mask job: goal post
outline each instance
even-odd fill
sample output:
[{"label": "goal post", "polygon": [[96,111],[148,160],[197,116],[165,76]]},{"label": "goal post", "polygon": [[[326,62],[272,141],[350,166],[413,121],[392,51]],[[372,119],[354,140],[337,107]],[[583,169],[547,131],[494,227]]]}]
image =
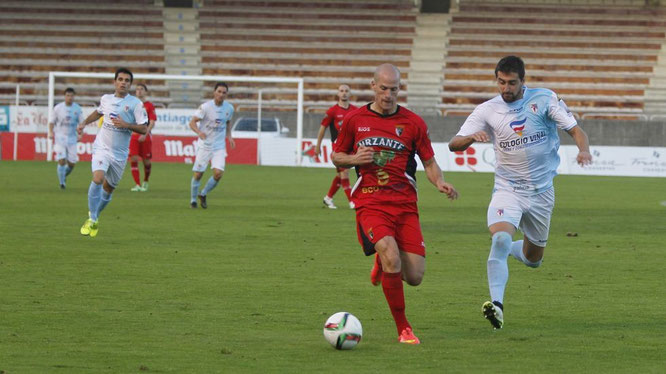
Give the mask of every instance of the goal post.
[{"label": "goal post", "polygon": [[[295,150],[296,160],[296,165],[302,165],[302,153],[300,149],[303,137],[304,78],[298,77],[253,76],[199,75],[184,75],[154,74],[138,73],[133,75],[135,80],[139,79],[171,81],[212,81],[235,82],[268,83],[292,83],[297,85],[296,115],[297,123],[297,149]],[[48,124],[53,120],[53,110],[55,102],[55,82],[56,78],[83,78],[114,79],[114,73],[93,73],[50,71],[48,79]],[[48,147],[47,160],[51,162],[52,154],[51,143],[49,142]],[[229,101],[233,104],[233,99]]]}]

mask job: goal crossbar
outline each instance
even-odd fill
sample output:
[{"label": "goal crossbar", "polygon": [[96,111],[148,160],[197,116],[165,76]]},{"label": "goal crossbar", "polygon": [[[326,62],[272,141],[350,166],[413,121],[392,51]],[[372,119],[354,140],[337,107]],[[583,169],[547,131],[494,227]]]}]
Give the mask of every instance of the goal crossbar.
[{"label": "goal crossbar", "polygon": [[[299,147],[302,142],[303,134],[303,107],[304,97],[303,93],[304,85],[304,79],[292,77],[256,76],[235,76],[213,75],[199,75],[193,76],[162,74],[154,74],[136,73],[133,78],[143,79],[187,81],[195,81],[193,80],[208,81],[243,82],[272,83],[295,83],[298,85],[297,106],[297,143]],[[97,78],[114,79],[114,73],[91,73],[50,71],[48,81],[48,120],[51,124],[53,117],[53,109],[55,102],[55,78],[60,77]],[[296,151],[297,165],[301,165],[302,155],[300,151]]]}]

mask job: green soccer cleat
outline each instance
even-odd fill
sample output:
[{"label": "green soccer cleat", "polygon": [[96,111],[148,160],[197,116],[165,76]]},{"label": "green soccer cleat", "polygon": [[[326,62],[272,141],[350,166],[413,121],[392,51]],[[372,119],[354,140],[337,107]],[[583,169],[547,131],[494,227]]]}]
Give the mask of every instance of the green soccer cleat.
[{"label": "green soccer cleat", "polygon": [[129,190],[132,192],[142,192],[143,190],[142,186],[138,185],[135,185],[134,187]]},{"label": "green soccer cleat", "polygon": [[99,224],[98,221],[93,221],[91,220],[89,237],[96,237],[98,233],[98,228]]},{"label": "green soccer cleat", "polygon": [[90,235],[90,227],[92,223],[92,219],[88,218],[84,223],[81,228],[80,231],[81,235],[87,236]]},{"label": "green soccer cleat", "polygon": [[147,192],[149,188],[149,183],[145,181],[144,181],[141,187],[142,188],[141,192]]}]

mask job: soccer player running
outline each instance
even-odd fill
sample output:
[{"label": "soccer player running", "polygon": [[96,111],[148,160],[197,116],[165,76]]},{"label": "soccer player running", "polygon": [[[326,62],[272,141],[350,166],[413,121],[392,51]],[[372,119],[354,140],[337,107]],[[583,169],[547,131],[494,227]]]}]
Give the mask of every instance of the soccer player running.
[{"label": "soccer player running", "polygon": [[[335,143],[338,133],[342,125],[343,120],[346,115],[357,108],[357,107],[349,103],[350,93],[350,87],[344,84],[339,86],[337,96],[339,101],[326,111],[326,115],[322,121],[319,131],[315,148],[315,154],[319,157],[321,154],[321,143],[327,127],[330,129],[331,139],[332,144]],[[327,194],[323,200],[324,205],[331,209],[336,209],[333,199],[334,195],[341,186],[349,201],[350,208],[354,209],[354,204],[351,200],[351,189],[349,181],[349,174],[348,169],[338,167],[334,178]]]},{"label": "soccer player running", "polygon": [[[146,134],[132,133],[129,149],[131,169],[131,172],[136,185],[130,190],[133,192],[144,192],[148,191],[149,177],[151,172],[152,144],[152,139],[151,132],[154,127],[157,118],[154,105],[146,99],[149,90],[145,84],[141,83],[136,86],[135,93],[136,97],[142,101],[149,120]],[[141,157],[144,168],[144,176],[143,185],[140,181],[140,174],[138,166],[138,158]]]},{"label": "soccer player running", "polygon": [[[231,135],[230,121],[234,112],[234,107],[225,100],[229,90],[227,84],[219,81],[214,87],[213,100],[207,101],[199,107],[190,121],[189,126],[198,135],[198,149],[193,168],[194,175],[191,181],[191,199],[190,206],[197,209],[197,195],[202,208],[207,209],[207,194],[216,187],[223,175],[225,167],[226,151],[225,137],[229,139],[230,148],[235,148],[235,142]],[[200,181],[210,161],[213,174],[199,193]]]},{"label": "soccer player running", "polygon": [[66,178],[72,171],[78,159],[77,150],[77,141],[81,138],[77,133],[77,126],[82,118],[82,111],[80,106],[74,102],[75,92],[73,88],[70,87],[65,90],[64,97],[64,101],[56,105],[53,110],[53,121],[49,123],[47,136],[49,140],[54,139],[54,150],[56,154],[57,166],[57,175],[59,180],[60,188],[64,190],[66,187]]},{"label": "soccer player running", "polygon": [[[496,160],[493,193],[487,212],[487,223],[493,239],[487,263],[487,275],[491,299],[483,304],[482,313],[496,330],[503,327],[504,292],[509,276],[507,260],[509,254],[529,267],[536,268],[541,264],[548,237],[550,221],[555,199],[553,181],[559,162],[558,150],[559,146],[558,128],[567,132],[574,139],[579,151],[576,161],[582,166],[591,163],[588,138],[566,106],[553,91],[542,88],[529,88],[524,85],[525,68],[521,58],[514,56],[506,56],[499,61],[495,69],[495,75],[500,95],[479,105],[466,120],[457,134],[449,142],[450,151],[463,151],[475,142],[487,142],[493,140]],[[524,240],[513,241],[513,236],[518,227],[524,233]]]},{"label": "soccer player running", "polygon": [[136,132],[142,134],[146,134],[148,119],[144,107],[141,101],[128,93],[134,77],[131,71],[125,68],[119,68],[115,73],[114,84],[116,93],[103,95],[100,100],[100,106],[78,125],[77,131],[80,135],[86,125],[103,117],[103,124],[97,134],[93,145],[92,164],[92,181],[89,187],[88,196],[89,217],[84,223],[80,230],[80,234],[92,237],[97,236],[99,227],[98,219],[100,214],[110,201],[114,190],[117,186],[123,174],[128,157],[131,133]]},{"label": "soccer player running", "polygon": [[419,222],[415,176],[416,166],[414,155],[418,154],[423,163],[428,180],[441,192],[447,194],[449,199],[456,199],[458,195],[454,187],[443,180],[441,169],[436,162],[425,122],[416,114],[397,104],[397,98],[400,87],[400,71],[392,64],[381,64],[376,70],[371,85],[375,95],[374,102],[356,110],[345,117],[331,157],[334,164],[339,167],[356,167],[360,175],[351,193],[356,206],[357,236],[366,255],[375,254],[375,264],[371,273],[371,282],[375,285],[381,285],[397,328],[399,343],[420,344],[406,317],[403,281],[415,287],[421,283],[425,270],[425,247]]}]

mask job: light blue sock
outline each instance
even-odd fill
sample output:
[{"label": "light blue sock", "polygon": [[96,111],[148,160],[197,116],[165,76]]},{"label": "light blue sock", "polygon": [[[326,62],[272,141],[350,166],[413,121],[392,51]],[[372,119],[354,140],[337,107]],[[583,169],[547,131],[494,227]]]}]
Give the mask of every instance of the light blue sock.
[{"label": "light blue sock", "polygon": [[204,188],[200,194],[203,196],[205,196],[218,185],[219,181],[214,179],[215,178],[211,176],[208,180]]},{"label": "light blue sock", "polygon": [[97,208],[96,216],[97,218],[95,219],[96,221],[103,210],[108,204],[111,200],[112,198],[112,194],[111,194],[106,191],[102,189],[101,197],[100,202]]},{"label": "light blue sock", "polygon": [[97,209],[100,203],[101,198],[102,184],[98,184],[91,182],[88,193],[88,202],[90,217],[93,221],[97,221]]},{"label": "light blue sock", "polygon": [[487,272],[491,301],[498,301],[502,303],[505,289],[509,276],[507,260],[512,248],[512,238],[510,234],[506,232],[498,232],[492,236],[492,243],[489,257],[487,263]]},{"label": "light blue sock", "polygon": [[57,173],[60,185],[65,185],[66,170],[66,166],[58,164],[57,167]]},{"label": "light blue sock", "polygon": [[200,180],[197,180],[193,177],[191,181],[191,202],[196,202],[196,199],[200,185]]},{"label": "light blue sock", "polygon": [[65,176],[67,176],[71,173],[73,169],[74,168],[69,165],[66,165],[66,169]]}]

